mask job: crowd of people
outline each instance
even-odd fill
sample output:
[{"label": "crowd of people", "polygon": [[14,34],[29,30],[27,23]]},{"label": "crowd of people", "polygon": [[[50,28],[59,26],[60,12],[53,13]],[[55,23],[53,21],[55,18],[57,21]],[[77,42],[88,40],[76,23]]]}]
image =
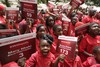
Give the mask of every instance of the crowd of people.
[{"label": "crowd of people", "polygon": [[[36,52],[31,55],[29,59],[23,59],[23,62],[22,60],[17,62],[11,62],[7,64],[3,65],[1,63],[1,67],[37,67],[100,67],[100,13],[93,9],[88,9],[87,13],[86,11],[82,9],[76,11],[72,10],[74,11],[68,16],[68,11],[69,10],[65,9],[58,8],[58,10],[56,13],[53,9],[55,8],[51,7],[48,7],[48,10],[38,10],[37,17],[34,21],[27,18],[23,18],[21,11],[19,12],[18,17],[18,22],[14,23],[13,21],[8,21],[5,16],[5,6],[4,8],[1,4],[0,7],[0,30],[3,29],[16,29],[16,36],[19,35],[23,35],[23,34],[35,32],[36,34]],[[67,57],[63,54],[59,54],[57,51],[58,46],[59,48],[58,40],[59,42],[58,37],[61,35],[69,36],[73,37],[77,37],[78,38],[76,52],[75,57],[74,59],[69,61],[64,58]],[[89,22],[89,24],[86,29],[85,33],[82,33],[79,35],[76,34],[76,28],[88,24]],[[0,39],[3,38],[8,37],[5,35],[0,35]]]}]

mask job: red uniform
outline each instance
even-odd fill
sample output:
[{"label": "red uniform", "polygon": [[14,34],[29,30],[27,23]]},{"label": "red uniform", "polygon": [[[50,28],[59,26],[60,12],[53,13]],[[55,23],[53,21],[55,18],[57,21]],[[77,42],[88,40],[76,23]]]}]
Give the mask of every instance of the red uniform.
[{"label": "red uniform", "polygon": [[62,22],[60,20],[57,20],[56,19],[55,24],[60,25],[62,25]]},{"label": "red uniform", "polygon": [[58,54],[56,50],[57,49],[58,41],[58,37],[54,35],[53,34],[54,41],[52,45],[51,50],[50,52],[54,54],[56,58],[58,55]]},{"label": "red uniform", "polygon": [[3,67],[19,67],[17,63],[15,62],[11,62],[9,63],[2,66]]},{"label": "red uniform", "polygon": [[85,51],[91,54],[92,54],[93,48],[96,46],[100,45],[100,41],[98,37],[98,36],[94,38],[87,34],[86,35],[82,40],[79,45],[79,55],[83,63],[87,58],[88,57],[90,57],[82,53],[83,52]]},{"label": "red uniform", "polygon": [[84,24],[83,22],[78,22],[75,24],[75,28],[76,27],[80,26]]},{"label": "red uniform", "polygon": [[[95,58],[93,57],[88,57],[87,59],[83,64],[84,67],[92,67],[90,66],[95,67],[96,63],[97,65]],[[99,66],[100,66],[100,65],[99,64]]]},{"label": "red uniform", "polygon": [[82,20],[83,23],[86,23],[93,22],[94,18],[89,16],[84,16]]},{"label": "red uniform", "polygon": [[41,21],[38,19],[36,19],[32,29],[34,33],[35,31],[36,33],[36,28],[38,24],[41,24]]},{"label": "red uniform", "polygon": [[94,19],[94,23],[95,22],[100,24],[100,20],[98,19]]},{"label": "red uniform", "polygon": [[75,36],[75,25],[74,27],[70,21],[68,29],[68,33],[67,36]]},{"label": "red uniform", "polygon": [[76,58],[74,60],[68,61],[66,59],[64,63],[60,63],[59,65],[61,66],[58,67],[83,67],[83,65],[79,56],[76,56]]},{"label": "red uniform", "polygon": [[32,54],[30,58],[26,61],[25,66],[26,67],[51,67],[53,62],[55,58],[53,54],[49,52],[50,53],[46,56],[48,57],[44,57],[40,52],[35,52],[37,53]]}]

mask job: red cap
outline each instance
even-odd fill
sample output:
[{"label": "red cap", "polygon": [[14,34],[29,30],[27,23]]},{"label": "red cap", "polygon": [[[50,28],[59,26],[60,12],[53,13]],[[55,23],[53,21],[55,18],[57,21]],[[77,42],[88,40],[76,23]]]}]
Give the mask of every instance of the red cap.
[{"label": "red cap", "polygon": [[17,63],[15,62],[11,62],[9,63],[2,66],[3,67],[19,67]]},{"label": "red cap", "polygon": [[4,10],[6,8],[2,5],[0,5],[0,11]]}]

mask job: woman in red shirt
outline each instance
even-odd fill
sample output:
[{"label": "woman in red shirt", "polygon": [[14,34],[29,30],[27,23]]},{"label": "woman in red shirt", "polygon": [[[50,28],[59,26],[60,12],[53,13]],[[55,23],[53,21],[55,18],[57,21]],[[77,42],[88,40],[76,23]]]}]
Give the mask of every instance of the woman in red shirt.
[{"label": "woman in red shirt", "polygon": [[48,18],[47,16],[46,23],[46,27],[47,33],[50,33],[48,34],[53,35],[53,27],[55,23],[55,20],[53,16],[49,16]]},{"label": "woman in red shirt", "polygon": [[95,23],[91,23],[88,28],[88,33],[86,35],[81,41],[79,45],[79,55],[81,58],[82,62],[83,62],[88,58],[86,57],[93,56],[92,53],[93,48],[98,45],[100,45],[100,41],[98,37],[99,29],[99,24]]},{"label": "woman in red shirt", "polygon": [[44,25],[40,24],[36,27],[36,34],[37,32],[36,39],[36,50],[39,50],[39,46],[38,48],[40,40],[45,33],[46,35],[46,29]]},{"label": "woman in red shirt", "polygon": [[52,67],[53,61],[55,58],[55,57],[50,51],[51,46],[53,42],[53,37],[49,35],[43,35],[43,36],[40,41],[39,46],[39,51],[35,52],[37,53],[32,54],[30,58],[26,61],[25,66],[26,67]]}]

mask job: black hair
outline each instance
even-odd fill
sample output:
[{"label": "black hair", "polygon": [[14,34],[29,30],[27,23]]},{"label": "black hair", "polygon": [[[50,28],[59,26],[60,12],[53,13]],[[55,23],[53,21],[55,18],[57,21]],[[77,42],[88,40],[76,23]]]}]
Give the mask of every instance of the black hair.
[{"label": "black hair", "polygon": [[54,20],[55,23],[55,18],[51,15],[47,17],[46,20],[46,26],[50,26],[48,21],[51,16]]},{"label": "black hair", "polygon": [[51,46],[54,40],[52,36],[48,34],[44,34],[42,37],[42,39],[47,41]]},{"label": "black hair", "polygon": [[93,53],[96,54],[97,54],[100,48],[100,46],[95,46],[93,50]]},{"label": "black hair", "polygon": [[92,25],[97,24],[99,23],[94,22],[90,22],[89,29]]},{"label": "black hair", "polygon": [[100,25],[98,23],[94,22],[90,22],[89,27],[88,25],[87,33],[89,33],[89,29],[90,30],[92,25],[96,24]]},{"label": "black hair", "polygon": [[70,18],[75,17],[77,14],[74,12],[73,11],[70,15]]},{"label": "black hair", "polygon": [[42,9],[41,12],[43,14],[47,13],[46,12],[46,11]]},{"label": "black hair", "polygon": [[54,25],[53,27],[53,31],[56,31],[59,26],[62,26],[60,25]]},{"label": "black hair", "polygon": [[42,24],[38,24],[38,26],[36,28],[36,34],[42,26],[45,26]]}]

